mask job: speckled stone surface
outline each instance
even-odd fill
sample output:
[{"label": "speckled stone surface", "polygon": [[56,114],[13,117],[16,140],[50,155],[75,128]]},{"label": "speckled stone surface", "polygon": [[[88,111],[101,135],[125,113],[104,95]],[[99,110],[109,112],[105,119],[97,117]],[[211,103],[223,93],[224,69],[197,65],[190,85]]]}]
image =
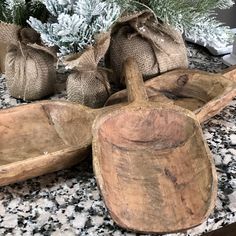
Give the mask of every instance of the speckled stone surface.
[{"label": "speckled stone surface", "polygon": [[[81,164],[70,169],[61,171],[32,179],[27,181],[0,188],[0,235],[5,235],[9,236],[14,235],[50,235],[55,236],[66,235],[97,236],[95,235],[133,236],[137,234],[128,232],[118,227],[111,219],[103,202],[99,193],[93,173],[91,157],[84,160]],[[182,234],[170,234],[175,236],[190,235],[194,236],[209,232],[231,223],[236,222],[236,139],[236,99],[229,106],[203,126],[203,131],[212,152],[217,169],[219,186],[216,208],[207,221],[201,225]],[[212,72],[219,72],[226,67],[221,62],[220,58],[213,57],[202,48],[191,44],[188,46],[190,62],[190,68],[197,68]],[[5,80],[3,76],[0,79],[0,108],[4,108],[21,104],[21,101],[10,98],[5,88]],[[53,97],[53,99],[64,99],[64,94],[61,93]]]}]

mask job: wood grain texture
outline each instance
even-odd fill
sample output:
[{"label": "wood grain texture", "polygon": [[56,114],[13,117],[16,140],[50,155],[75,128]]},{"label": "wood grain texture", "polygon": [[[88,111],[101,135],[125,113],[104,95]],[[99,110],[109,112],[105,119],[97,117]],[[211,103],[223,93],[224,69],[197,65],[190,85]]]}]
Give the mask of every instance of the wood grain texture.
[{"label": "wood grain texture", "polygon": [[[129,98],[133,103],[114,112],[97,117],[93,126],[93,165],[97,181],[106,205],[114,221],[123,228],[146,233],[161,233],[182,231],[200,224],[207,218],[214,207],[217,190],[217,179],[216,172],[208,146],[204,140],[200,124],[193,113],[180,107],[164,103],[147,102],[144,86],[139,74],[137,74],[138,67],[129,59],[125,66],[127,85],[129,93]],[[138,87],[142,90],[137,92]]]},{"label": "wood grain texture", "polygon": [[[233,81],[219,74],[213,74],[197,70],[180,69],[182,70],[175,70],[154,78],[145,82],[146,90],[150,101],[159,101],[160,92],[168,98],[169,98],[169,102],[187,109],[194,112],[197,116],[200,122],[201,123],[209,119],[220,112],[236,95],[236,82]],[[113,94],[107,101],[106,105],[109,105],[127,101],[127,92],[124,90]],[[231,73],[236,73],[233,69]]]},{"label": "wood grain texture", "polygon": [[0,132],[1,136],[0,141],[0,186],[17,182],[55,171],[67,168],[78,163],[85,158],[90,151],[92,139],[91,131],[92,123],[97,115],[116,108],[112,107],[99,109],[92,109],[76,104],[64,101],[44,101],[42,102],[34,103],[17,107],[6,109],[0,111]]},{"label": "wood grain texture", "polygon": [[230,80],[234,81],[235,83],[236,81],[236,65],[234,66],[232,66],[223,71],[222,75]]}]

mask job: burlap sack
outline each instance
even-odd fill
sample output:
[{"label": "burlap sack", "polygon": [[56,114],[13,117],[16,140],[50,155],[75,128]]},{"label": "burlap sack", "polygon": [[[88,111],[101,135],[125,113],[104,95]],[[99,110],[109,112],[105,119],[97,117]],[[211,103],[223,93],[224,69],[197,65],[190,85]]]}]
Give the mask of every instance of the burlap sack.
[{"label": "burlap sack", "polygon": [[4,73],[5,71],[5,59],[7,52],[7,44],[0,42],[0,73]]},{"label": "burlap sack", "polygon": [[[9,39],[13,39],[13,43],[14,43],[14,39],[17,38],[17,34],[18,30],[22,27],[13,24],[9,24],[2,22],[0,22],[0,73],[4,73],[5,71],[5,60],[7,52],[7,48],[10,44],[10,43]],[[16,40],[15,43],[17,42]]]},{"label": "burlap sack", "polygon": [[[7,87],[10,93],[13,97],[25,100],[35,100],[40,99],[53,93],[54,89],[56,74],[56,70],[54,65],[55,59],[55,55],[50,49],[39,44],[40,42],[40,37],[34,30],[25,28],[20,28],[14,33],[8,33],[8,35],[0,36],[0,39],[4,37],[10,41],[11,43],[8,50],[5,61],[5,73],[6,77]],[[0,31],[2,26],[0,25]]]},{"label": "burlap sack", "polygon": [[113,71],[112,82],[119,84],[120,80],[123,62],[129,57],[136,58],[137,62],[145,80],[153,77],[159,74],[176,68],[187,68],[188,66],[187,51],[181,34],[172,27],[155,18],[151,12],[147,11],[143,11],[135,14],[123,17],[115,24],[112,30],[111,43],[106,58],[106,63]]},{"label": "burlap sack", "polygon": [[104,105],[110,94],[110,86],[108,80],[108,72],[103,68],[98,67],[98,63],[105,54],[109,46],[110,40],[110,33],[103,33],[98,36],[95,46],[91,46],[85,50],[82,54],[77,54],[67,58],[64,62],[69,68],[73,69],[73,72],[69,76],[67,82],[67,96],[68,100],[81,103],[82,104],[94,108],[102,107]]}]

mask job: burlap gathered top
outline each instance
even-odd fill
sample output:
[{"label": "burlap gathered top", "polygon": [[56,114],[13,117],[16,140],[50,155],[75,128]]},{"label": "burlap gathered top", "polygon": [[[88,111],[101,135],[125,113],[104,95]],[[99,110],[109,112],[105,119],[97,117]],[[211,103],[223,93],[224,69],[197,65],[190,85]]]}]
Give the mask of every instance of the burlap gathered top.
[{"label": "burlap gathered top", "polygon": [[171,26],[162,22],[161,20],[156,18],[150,11],[143,11],[138,13],[137,13],[120,18],[113,27],[112,31],[110,47],[106,56],[106,61],[108,65],[113,70],[113,74],[111,81],[116,84],[120,83],[122,67],[123,62],[129,57],[136,58],[137,62],[145,80],[149,79],[161,73],[178,68],[187,68],[188,66],[187,51],[181,34]]},{"label": "burlap gathered top", "polygon": [[36,100],[52,94],[54,90],[56,75],[56,69],[54,65],[56,57],[55,53],[49,48],[41,45],[40,42],[40,35],[32,29],[28,28],[23,28],[10,24],[0,23],[0,40],[4,39],[11,43],[8,47],[8,50],[5,61],[5,71],[7,86],[11,96],[19,99],[28,100]]},{"label": "burlap gathered top", "polygon": [[68,78],[67,83],[67,96],[68,100],[75,102],[94,108],[102,107],[104,105],[110,94],[110,85],[108,79],[108,71],[104,68],[98,66],[99,61],[103,58],[109,46],[110,40],[110,33],[102,33],[97,36],[96,41],[94,46],[88,46],[83,53],[79,53],[65,58],[64,62],[72,71]]}]

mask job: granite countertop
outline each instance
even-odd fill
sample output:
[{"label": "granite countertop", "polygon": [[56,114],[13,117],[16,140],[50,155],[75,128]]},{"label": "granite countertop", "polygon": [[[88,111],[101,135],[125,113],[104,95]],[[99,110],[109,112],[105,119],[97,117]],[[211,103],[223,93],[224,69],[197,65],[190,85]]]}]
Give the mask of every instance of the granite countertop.
[{"label": "granite countertop", "polygon": [[[0,235],[50,235],[55,236],[64,235],[68,236],[73,235],[89,235],[93,236],[100,235],[109,235],[120,236],[118,235],[132,236],[137,235],[131,232],[128,232],[118,227],[111,219],[103,202],[98,190],[92,168],[91,156],[77,166],[70,169],[61,171],[32,179],[24,182],[3,187],[0,188]],[[172,234],[177,236],[188,235],[196,236],[204,233],[212,231],[226,225],[236,222],[236,118],[236,100],[234,100],[219,114],[203,125],[203,131],[214,157],[218,175],[218,193],[216,207],[214,211],[208,219],[203,224],[184,233]],[[210,55],[205,49],[189,43],[188,47],[190,63],[190,68],[197,68],[216,73],[220,71],[226,67],[221,63],[221,59]],[[4,108],[17,105],[23,102],[10,97],[6,90],[4,76],[0,76],[0,108]],[[64,95],[62,93],[52,98],[63,99]]]}]

